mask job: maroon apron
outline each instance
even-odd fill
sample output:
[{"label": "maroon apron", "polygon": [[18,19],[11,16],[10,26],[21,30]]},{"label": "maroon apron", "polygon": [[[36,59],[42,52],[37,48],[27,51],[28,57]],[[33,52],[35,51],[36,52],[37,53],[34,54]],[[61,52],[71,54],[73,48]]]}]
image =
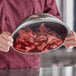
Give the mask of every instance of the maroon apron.
[{"label": "maroon apron", "polygon": [[[48,13],[53,15],[59,18],[60,20],[60,16],[58,12],[55,0],[21,0],[23,1],[19,0],[0,0],[0,33],[7,31],[8,31],[12,33],[21,21],[28,16],[36,13],[41,13],[45,12],[43,13]],[[2,52],[0,52],[0,68],[4,69],[11,68],[39,68],[40,66],[40,55],[31,55],[19,53],[15,51],[10,48],[10,51],[6,53]]]}]

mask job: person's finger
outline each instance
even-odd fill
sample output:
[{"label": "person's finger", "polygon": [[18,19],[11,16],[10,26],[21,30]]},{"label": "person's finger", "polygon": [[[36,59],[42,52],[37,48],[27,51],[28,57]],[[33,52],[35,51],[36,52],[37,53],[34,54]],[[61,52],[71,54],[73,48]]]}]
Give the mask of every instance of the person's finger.
[{"label": "person's finger", "polygon": [[64,40],[64,45],[67,49],[68,45]]},{"label": "person's finger", "polygon": [[9,32],[4,32],[1,34],[7,34],[11,36],[12,34]]},{"label": "person's finger", "polygon": [[5,39],[1,36],[0,37],[0,45],[2,43],[6,45],[11,46],[13,45],[13,42]]},{"label": "person's finger", "polygon": [[7,45],[12,46],[13,42],[11,41],[9,41],[1,37],[0,38],[0,44],[3,43]]},{"label": "person's finger", "polygon": [[64,40],[67,41],[74,40],[75,42],[76,39],[74,37],[70,38],[69,37]]},{"label": "person's finger", "polygon": [[75,47],[76,46],[76,42],[74,41],[66,41],[65,40],[64,45],[69,46],[74,46]]},{"label": "person's finger", "polygon": [[73,46],[76,47],[76,43],[70,43],[69,46]]},{"label": "person's finger", "polygon": [[7,39],[5,40],[12,41],[13,43],[13,39],[12,36],[11,36],[7,34],[1,34],[2,38]]},{"label": "person's finger", "polygon": [[73,30],[70,35],[65,38],[66,39],[71,38],[69,39],[76,38],[76,34]]},{"label": "person's finger", "polygon": [[70,39],[76,40],[76,36],[71,35],[67,37],[66,36],[65,40],[72,40]]},{"label": "person's finger", "polygon": [[10,47],[10,46],[1,42],[0,43],[0,47],[1,47],[5,48]]},{"label": "person's finger", "polygon": [[63,45],[67,48],[69,48],[69,45],[65,45],[65,44]]},{"label": "person's finger", "polygon": [[0,51],[4,52],[8,52],[10,47],[4,48],[0,46]]},{"label": "person's finger", "polygon": [[68,42],[66,41],[71,42],[76,42],[76,40],[74,39],[67,39],[69,40],[64,40],[64,42]]},{"label": "person's finger", "polygon": [[0,41],[0,45],[5,46],[3,45],[9,46],[13,46],[13,42],[9,41],[4,42],[4,40],[2,41]]},{"label": "person's finger", "polygon": [[73,30],[70,35],[70,37],[73,36],[71,37],[76,37],[76,34]]},{"label": "person's finger", "polygon": [[74,46],[68,44],[64,44],[64,46],[68,49],[70,49],[74,47]]},{"label": "person's finger", "polygon": [[76,43],[76,41],[72,39],[73,40],[68,40],[70,41],[66,40],[65,39],[64,43],[71,44],[72,43]]},{"label": "person's finger", "polygon": [[72,36],[73,35],[76,35],[76,33],[73,31],[71,31]]}]

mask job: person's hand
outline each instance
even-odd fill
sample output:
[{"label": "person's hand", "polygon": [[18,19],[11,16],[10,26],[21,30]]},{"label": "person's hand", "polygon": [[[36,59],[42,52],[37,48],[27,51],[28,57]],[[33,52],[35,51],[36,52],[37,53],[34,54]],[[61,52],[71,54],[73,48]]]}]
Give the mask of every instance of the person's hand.
[{"label": "person's hand", "polygon": [[75,47],[76,47],[76,33],[73,31],[72,31],[70,36],[66,37],[64,41],[64,45],[66,48]]},{"label": "person's hand", "polygon": [[10,48],[13,44],[13,39],[10,32],[2,32],[4,33],[0,34],[0,51],[4,52],[8,52]]}]

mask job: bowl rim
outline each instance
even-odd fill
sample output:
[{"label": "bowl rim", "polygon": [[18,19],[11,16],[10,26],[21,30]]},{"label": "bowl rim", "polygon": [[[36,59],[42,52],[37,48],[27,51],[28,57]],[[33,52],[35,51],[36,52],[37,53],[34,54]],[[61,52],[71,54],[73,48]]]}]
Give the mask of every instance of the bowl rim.
[{"label": "bowl rim", "polygon": [[[29,25],[39,22],[54,22],[60,24],[65,27],[67,31],[67,35],[69,35],[71,32],[71,30],[67,24],[67,27],[65,23],[54,16],[49,14],[41,13],[41,14],[45,15],[49,15],[51,17],[42,18],[38,18],[30,20],[29,19],[30,15],[26,20],[26,18],[23,20],[24,21],[19,24],[19,27],[16,28],[12,34],[12,38],[14,36],[16,32],[17,32],[22,28],[28,25]],[[41,52],[37,53],[39,52],[36,53],[24,52],[16,50],[12,45],[12,49],[18,52],[26,54],[40,54],[45,53],[52,52],[56,50],[65,44],[63,43],[54,49],[44,52]]]}]

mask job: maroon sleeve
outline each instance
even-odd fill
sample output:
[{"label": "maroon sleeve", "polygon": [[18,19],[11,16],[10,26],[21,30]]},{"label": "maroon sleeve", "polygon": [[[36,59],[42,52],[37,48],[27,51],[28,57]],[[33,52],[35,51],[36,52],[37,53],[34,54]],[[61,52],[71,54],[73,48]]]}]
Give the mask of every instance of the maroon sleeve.
[{"label": "maroon sleeve", "polygon": [[56,6],[56,1],[54,0],[45,0],[45,4],[44,13],[48,13],[53,15],[60,19],[61,19],[60,15],[58,11],[57,4]]}]

